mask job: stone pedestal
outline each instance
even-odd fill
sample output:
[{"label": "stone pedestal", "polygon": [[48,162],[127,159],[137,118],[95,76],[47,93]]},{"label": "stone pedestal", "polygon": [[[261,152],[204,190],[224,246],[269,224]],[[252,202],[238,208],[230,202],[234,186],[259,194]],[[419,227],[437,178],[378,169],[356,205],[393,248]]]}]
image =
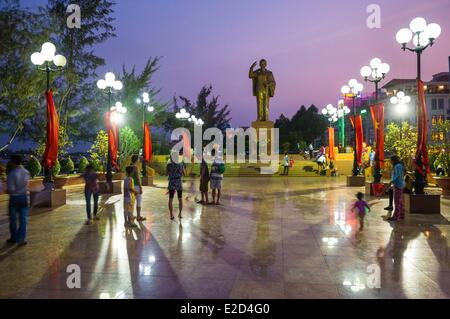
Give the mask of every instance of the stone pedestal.
[{"label": "stone pedestal", "polygon": [[59,189],[53,190],[45,189],[41,191],[30,191],[30,204],[31,208],[49,208],[54,209],[66,205],[67,191],[63,189]]},{"label": "stone pedestal", "polygon": [[147,176],[142,178],[142,185],[145,186],[154,186],[154,181],[153,176]]},{"label": "stone pedestal", "polygon": [[111,185],[106,182],[99,182],[100,193],[103,194],[115,195],[119,195],[122,194],[122,181],[113,181]]},{"label": "stone pedestal", "polygon": [[350,187],[364,187],[366,179],[365,176],[347,176],[347,186]]},{"label": "stone pedestal", "polygon": [[[373,185],[376,183],[370,182],[366,182],[365,187],[366,187],[365,192],[366,195],[373,196],[375,195],[373,191]],[[384,195],[387,192],[390,186],[389,183],[381,183],[379,184],[384,184]]]},{"label": "stone pedestal", "polygon": [[411,214],[441,214],[440,207],[440,195],[422,195],[404,194],[404,202],[405,212]]},{"label": "stone pedestal", "polygon": [[[272,141],[271,139],[272,135],[272,131],[274,128],[274,122],[270,121],[255,121],[254,123],[253,121],[251,127],[255,129],[257,134],[257,141],[259,145],[261,143],[263,150],[265,145],[267,150],[267,155],[271,155],[272,147]],[[262,129],[266,129],[266,131],[267,141],[260,141],[260,132]]]}]

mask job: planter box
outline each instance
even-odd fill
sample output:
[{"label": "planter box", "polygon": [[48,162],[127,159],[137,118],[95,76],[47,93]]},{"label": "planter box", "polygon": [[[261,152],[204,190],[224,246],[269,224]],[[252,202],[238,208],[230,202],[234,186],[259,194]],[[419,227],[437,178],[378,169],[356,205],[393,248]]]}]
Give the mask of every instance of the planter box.
[{"label": "planter box", "polygon": [[104,182],[106,181],[106,174],[104,173],[97,173],[97,177],[99,181]]},{"label": "planter box", "polygon": [[142,178],[142,185],[145,186],[154,186],[154,183],[153,176],[147,176]]},{"label": "planter box", "polygon": [[63,189],[66,184],[68,183],[69,177],[56,177],[54,180],[54,187],[57,189]]},{"label": "planter box", "polygon": [[115,195],[119,195],[122,194],[122,181],[113,181],[111,185],[106,182],[100,181],[102,182],[99,182],[100,193],[103,194]]},{"label": "planter box", "polygon": [[364,187],[365,185],[366,178],[363,176],[347,176],[347,186],[350,187]]},{"label": "planter box", "polygon": [[434,179],[437,185],[441,188],[442,188],[442,194],[445,196],[450,196],[450,177],[434,177]]},{"label": "planter box", "polygon": [[38,179],[30,179],[29,182],[29,190],[32,191],[42,191],[44,189],[43,180],[44,179],[40,178]]},{"label": "planter box", "polygon": [[125,173],[121,172],[113,174],[112,179],[113,177],[113,181],[121,181],[125,179],[126,175]]},{"label": "planter box", "polygon": [[[371,187],[375,184],[372,182],[366,182],[365,187],[365,194],[370,196],[374,196],[375,195],[373,191],[373,187]],[[389,189],[389,183],[381,183],[379,184],[384,184],[384,194],[386,194]]]},{"label": "planter box", "polygon": [[431,195],[427,194],[423,195],[404,194],[404,202],[405,212],[411,214],[441,214],[440,207],[440,195]]},{"label": "planter box", "polygon": [[64,206],[66,204],[66,200],[67,194],[66,190],[60,189],[56,189],[58,190],[54,190],[32,191],[30,193],[30,204],[31,208],[49,208],[54,209],[58,207]]}]

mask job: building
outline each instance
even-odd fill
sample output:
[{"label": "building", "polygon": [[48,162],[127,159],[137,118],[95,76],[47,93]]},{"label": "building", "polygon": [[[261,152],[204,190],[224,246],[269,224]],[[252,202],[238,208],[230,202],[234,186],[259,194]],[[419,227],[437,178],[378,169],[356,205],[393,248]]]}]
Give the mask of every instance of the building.
[{"label": "building", "polygon": [[[417,88],[415,79],[393,79],[382,88],[382,94],[385,105],[385,118],[387,123],[392,122],[398,122],[407,121],[415,126],[417,122],[416,112],[417,108]],[[429,139],[429,143],[439,139],[443,139],[443,136],[439,136],[435,131],[435,126],[439,121],[450,120],[450,56],[449,58],[449,71],[440,73],[433,75],[431,81],[425,83],[425,93],[428,117]],[[398,91],[403,91],[407,95],[411,96],[411,102],[408,106],[408,111],[406,115],[400,114],[396,105],[390,104],[390,98],[396,95]]]}]

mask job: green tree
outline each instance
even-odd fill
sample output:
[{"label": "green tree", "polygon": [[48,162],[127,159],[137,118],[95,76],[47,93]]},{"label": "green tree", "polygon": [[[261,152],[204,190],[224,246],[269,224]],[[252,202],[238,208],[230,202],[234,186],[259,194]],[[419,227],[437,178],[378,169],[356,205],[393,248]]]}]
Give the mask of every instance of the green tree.
[{"label": "green tree", "polygon": [[36,178],[34,177],[38,176],[42,169],[42,166],[37,158],[33,156],[32,155],[26,166],[26,168],[30,173],[31,178]]},{"label": "green tree", "polygon": [[444,170],[448,177],[450,177],[450,141],[449,137],[450,131],[450,121],[448,120],[442,122],[438,122],[435,126],[435,131],[440,138],[438,141],[434,142],[434,146],[438,154],[436,159],[434,163],[434,167],[442,166]]},{"label": "green tree", "polygon": [[96,138],[94,142],[89,151],[89,153],[94,163],[98,163],[99,164],[97,168],[101,167],[103,171],[106,166],[108,154],[108,136],[106,132],[102,130],[101,129],[98,133]]},{"label": "green tree", "polygon": [[120,138],[119,145],[119,166],[122,172],[124,171],[126,166],[130,163],[130,158],[134,155],[138,155],[141,148],[141,142],[134,132],[131,128],[127,126],[121,129],[119,133]]},{"label": "green tree", "polygon": [[[69,152],[68,151],[73,145],[72,141],[70,140],[66,130],[65,127],[60,125],[59,131],[58,148],[58,154],[61,155],[65,155]],[[46,140],[45,138],[40,141],[35,151],[36,155],[41,156],[44,154],[46,146]]]},{"label": "green tree", "polygon": [[86,157],[82,156],[80,159],[78,166],[78,171],[79,173],[83,173],[87,170],[86,169],[89,164],[89,162]]},{"label": "green tree", "polygon": [[[204,128],[210,128],[215,127],[225,131],[231,121],[230,115],[231,111],[228,105],[220,106],[219,100],[219,96],[212,95],[212,85],[208,86],[204,86],[198,95],[195,104],[187,98],[182,96],[178,98],[174,98],[173,112],[177,112],[182,108],[186,109],[188,113],[202,119],[204,122]],[[189,123],[185,121],[180,121],[173,118],[165,124],[170,129],[189,125]],[[181,103],[178,103],[180,99]]]},{"label": "green tree", "polygon": [[37,43],[42,44],[47,39],[48,31],[45,27],[44,18],[39,14],[22,9],[18,0],[0,1],[0,117],[2,121],[0,133],[9,136],[7,143],[0,147],[0,151],[7,149],[17,137],[23,138],[24,129],[31,124],[32,119],[36,119],[35,123],[39,123],[38,128],[39,136],[43,135],[45,128],[43,122],[45,109],[39,104],[43,97],[43,91],[42,86],[45,81],[42,73],[37,71],[30,62],[30,55],[38,49]]},{"label": "green tree", "polygon": [[73,173],[73,172],[75,168],[74,164],[70,156],[62,161],[62,166],[61,168],[63,173],[69,174]]},{"label": "green tree", "polygon": [[55,177],[59,175],[61,171],[61,165],[59,160],[57,160],[55,164],[51,170],[52,176]]},{"label": "green tree", "polygon": [[[410,166],[410,159],[414,154],[416,149],[417,137],[417,132],[416,128],[412,126],[409,123],[405,122],[400,126],[395,123],[391,123],[387,125],[385,137],[385,150],[389,153],[398,155],[405,164]],[[409,170],[412,170],[412,167],[408,167]]]}]

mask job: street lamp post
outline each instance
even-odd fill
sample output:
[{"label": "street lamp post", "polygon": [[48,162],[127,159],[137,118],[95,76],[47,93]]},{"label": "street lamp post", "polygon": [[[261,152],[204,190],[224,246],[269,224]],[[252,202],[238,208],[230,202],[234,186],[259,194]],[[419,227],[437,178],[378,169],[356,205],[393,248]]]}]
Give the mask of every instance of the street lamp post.
[{"label": "street lamp post", "polygon": [[[40,52],[36,52],[31,55],[31,62],[40,70],[46,72],[46,93],[50,92],[50,76],[52,72],[61,71],[63,67],[67,64],[66,58],[62,55],[56,55],[56,49],[55,45],[50,42],[47,42],[42,45]],[[53,184],[51,169],[44,165],[44,184]]]},{"label": "street lamp post", "polygon": [[411,97],[406,95],[403,91],[399,91],[396,95],[390,99],[391,104],[393,105],[397,105],[396,110],[399,116],[399,120],[400,126],[399,124],[400,134],[400,139],[402,139],[402,121],[403,117],[407,111],[408,107],[407,106],[411,101]]},{"label": "street lamp post", "polygon": [[[396,37],[397,42],[400,44],[403,51],[407,50],[416,54],[417,62],[417,75],[418,85],[420,85],[421,79],[421,58],[422,54],[427,48],[432,46],[441,33],[441,27],[435,23],[428,24],[424,18],[418,17],[411,21],[409,28],[403,28],[397,32]],[[426,170],[423,169],[423,157],[422,150],[417,150],[416,166],[417,166],[415,174],[415,193],[420,195],[424,193],[426,174]],[[420,110],[420,100],[417,107],[417,120],[419,124],[422,120],[422,113]],[[413,40],[414,47],[411,48],[407,46],[411,39]],[[418,147],[420,147],[422,141],[418,140]],[[419,133],[418,139],[422,138]]]},{"label": "street lamp post", "polygon": [[352,98],[352,102],[354,119],[353,131],[354,135],[354,150],[353,173],[354,178],[359,175],[358,165],[357,160],[357,152],[356,133],[357,135],[356,128],[356,119],[357,115],[355,99],[360,96],[360,95],[363,90],[363,85],[355,79],[351,79],[348,84],[341,88],[341,92],[344,96]]},{"label": "street lamp post", "polygon": [[349,114],[351,112],[349,108],[345,105],[345,101],[343,100],[339,100],[338,105],[338,111],[341,110],[342,110],[344,116],[340,117],[339,120],[339,141],[343,148],[345,148],[345,131],[346,127],[345,122],[345,116]]},{"label": "street lamp post", "polygon": [[123,116],[128,112],[127,108],[123,106],[124,105],[120,102],[116,102],[115,106],[112,106],[110,110],[111,112],[111,120],[115,125],[119,127],[118,132],[118,143],[117,148],[119,151],[120,143],[120,126],[123,122]]},{"label": "street lamp post", "polygon": [[[108,95],[108,106],[107,111],[109,113],[112,102],[112,95],[114,91],[118,91],[122,90],[123,86],[122,82],[117,80],[113,72],[109,72],[105,74],[105,79],[102,79],[97,82],[97,87],[101,90]],[[111,155],[111,151],[109,147],[110,142],[109,139],[109,133],[108,135],[108,151],[107,166],[107,170],[106,179],[108,184],[112,185],[112,170]]]},{"label": "street lamp post", "polygon": [[[364,66],[361,70],[361,74],[366,82],[370,82],[375,84],[375,102],[377,105],[379,98],[379,84],[384,78],[385,80],[386,74],[390,72],[390,67],[388,63],[384,63],[378,58],[373,58],[370,62],[370,66]],[[385,150],[378,150],[375,155],[375,162],[374,183],[378,185],[381,181],[382,176],[381,172],[380,161],[379,162],[380,156],[379,152]],[[377,145],[379,142],[377,139],[376,141]]]},{"label": "street lamp post", "polygon": [[[142,117],[143,137],[143,151],[145,148],[145,115],[147,110],[150,113],[154,112],[155,108],[149,104],[150,102],[150,97],[149,93],[143,93],[142,95],[142,99],[138,98],[136,102],[137,102],[138,105],[142,104]],[[147,171],[146,167],[147,165],[146,161],[144,157],[144,153],[143,152],[142,167],[142,174],[144,178],[147,177]]]}]

